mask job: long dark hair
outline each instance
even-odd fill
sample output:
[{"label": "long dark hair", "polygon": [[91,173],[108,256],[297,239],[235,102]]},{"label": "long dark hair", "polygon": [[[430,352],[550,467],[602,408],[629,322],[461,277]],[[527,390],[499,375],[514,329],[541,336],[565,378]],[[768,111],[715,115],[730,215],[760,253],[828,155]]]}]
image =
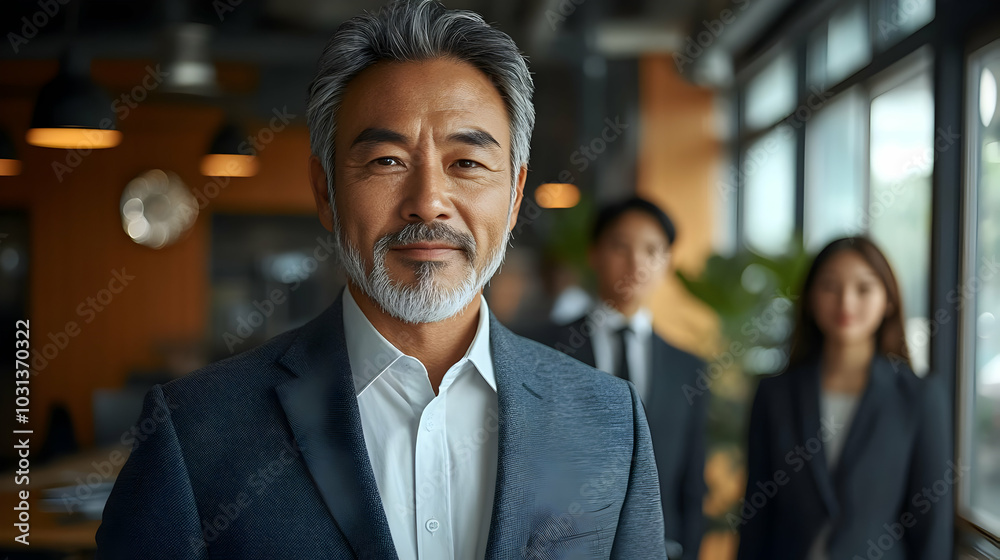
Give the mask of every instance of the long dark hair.
[{"label": "long dark hair", "polygon": [[880,249],[866,237],[845,237],[831,242],[818,253],[809,270],[800,292],[795,329],[793,333],[789,364],[790,368],[812,360],[822,352],[824,338],[816,322],[811,305],[811,297],[818,272],[834,256],[844,251],[852,251],[861,256],[880,278],[886,291],[887,307],[886,314],[875,335],[877,352],[889,356],[896,362],[902,361],[911,368],[903,321],[903,307],[899,288],[890,264]]}]

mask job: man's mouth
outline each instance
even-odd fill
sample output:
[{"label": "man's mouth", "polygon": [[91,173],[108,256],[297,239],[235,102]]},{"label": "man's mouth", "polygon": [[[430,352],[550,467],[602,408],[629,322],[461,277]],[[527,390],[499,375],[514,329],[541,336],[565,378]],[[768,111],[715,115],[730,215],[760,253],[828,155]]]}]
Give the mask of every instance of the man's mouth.
[{"label": "man's mouth", "polygon": [[456,252],[464,255],[464,250],[460,248],[446,243],[434,242],[420,242],[395,246],[389,250],[397,253],[406,258],[414,260],[443,260],[452,257]]}]

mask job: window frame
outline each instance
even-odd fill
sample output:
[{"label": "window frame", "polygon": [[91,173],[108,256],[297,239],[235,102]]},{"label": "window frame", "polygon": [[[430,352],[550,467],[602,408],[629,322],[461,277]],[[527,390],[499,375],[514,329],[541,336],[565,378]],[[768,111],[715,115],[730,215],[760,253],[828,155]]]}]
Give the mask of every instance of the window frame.
[{"label": "window frame", "polygon": [[[975,276],[979,241],[980,143],[979,111],[980,75],[984,66],[981,57],[992,52],[1000,53],[1000,32],[990,40],[970,42],[964,66],[966,89],[964,103],[964,153],[962,191],[963,199],[961,225],[960,278],[964,281]],[[971,303],[966,302],[959,311],[956,388],[956,459],[970,466],[972,459],[976,371],[977,307],[978,294],[973,293]],[[982,537],[974,544],[981,548],[990,546],[989,552],[1000,555],[1000,521],[995,526],[983,522],[971,508],[972,476],[959,479],[956,495],[956,518]]]}]

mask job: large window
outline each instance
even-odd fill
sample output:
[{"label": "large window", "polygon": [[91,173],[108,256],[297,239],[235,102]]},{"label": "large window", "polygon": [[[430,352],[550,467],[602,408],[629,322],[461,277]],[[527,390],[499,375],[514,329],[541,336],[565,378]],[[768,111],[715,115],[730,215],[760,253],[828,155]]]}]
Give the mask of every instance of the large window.
[{"label": "large window", "polygon": [[743,130],[753,134],[741,154],[743,232],[747,246],[756,252],[772,256],[784,255],[790,248],[796,232],[796,129],[782,121],[795,112],[799,76],[796,68],[794,51],[785,50],[772,57],[748,83],[744,95]]},{"label": "large window", "polygon": [[746,89],[744,119],[745,126],[749,129],[759,129],[769,126],[793,112],[796,103],[797,89],[797,79],[794,53],[789,50],[778,55],[764,67],[756,77],[751,80]]},{"label": "large window", "polygon": [[[870,189],[867,214],[870,234],[885,252],[892,265],[901,289],[909,349],[915,372],[925,374],[929,367],[930,328],[928,323],[931,221],[931,194],[935,144],[933,87],[930,72],[923,64],[904,61],[900,70],[904,73],[891,76],[875,90],[870,109],[869,155],[870,159]],[[947,144],[948,138],[942,138],[940,149],[957,149],[961,147]]]},{"label": "large window", "polygon": [[872,9],[876,42],[883,49],[888,47],[932,21],[935,15],[935,0],[873,0]]},{"label": "large window", "polygon": [[1000,215],[1000,117],[997,113],[1000,66],[1000,40],[974,54],[969,64],[969,90],[971,94],[968,106],[969,158],[966,223],[967,227],[967,252],[962,284],[956,292],[964,314],[962,385],[961,451],[965,462],[971,467],[971,475],[964,482],[960,496],[960,512],[974,523],[996,535],[1000,534],[1000,321]]},{"label": "large window", "polygon": [[867,213],[866,162],[863,149],[867,127],[867,100],[860,88],[855,88],[830,101],[810,122],[806,130],[805,189],[803,233],[806,250],[814,253],[835,238],[864,232],[869,224],[865,218]]},{"label": "large window", "polygon": [[837,83],[869,63],[872,51],[867,3],[856,1],[847,4],[831,14],[830,19],[815,31],[809,42],[809,80],[813,86],[823,88]]},{"label": "large window", "polygon": [[781,255],[789,250],[795,231],[795,134],[789,125],[781,125],[754,142],[744,154],[742,166],[745,177],[744,211],[747,244],[756,251],[770,255]]}]

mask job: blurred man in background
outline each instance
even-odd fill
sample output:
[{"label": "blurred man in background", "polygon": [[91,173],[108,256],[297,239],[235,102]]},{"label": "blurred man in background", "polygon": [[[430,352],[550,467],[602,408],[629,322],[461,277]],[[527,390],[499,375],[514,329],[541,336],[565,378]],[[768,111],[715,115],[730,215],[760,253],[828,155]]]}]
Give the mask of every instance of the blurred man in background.
[{"label": "blurred man in background", "polygon": [[654,204],[641,198],[633,198],[600,210],[593,231],[588,260],[598,279],[598,302],[588,314],[566,325],[553,328],[542,340],[561,351],[599,369],[632,382],[643,401],[651,433],[659,476],[669,558],[697,559],[702,533],[702,502],[704,493],[705,433],[706,399],[697,397],[689,402],[682,389],[685,385],[696,386],[698,371],[705,367],[702,360],[670,345],[653,331],[650,299],[671,271],[671,251],[677,232],[668,215]]}]

